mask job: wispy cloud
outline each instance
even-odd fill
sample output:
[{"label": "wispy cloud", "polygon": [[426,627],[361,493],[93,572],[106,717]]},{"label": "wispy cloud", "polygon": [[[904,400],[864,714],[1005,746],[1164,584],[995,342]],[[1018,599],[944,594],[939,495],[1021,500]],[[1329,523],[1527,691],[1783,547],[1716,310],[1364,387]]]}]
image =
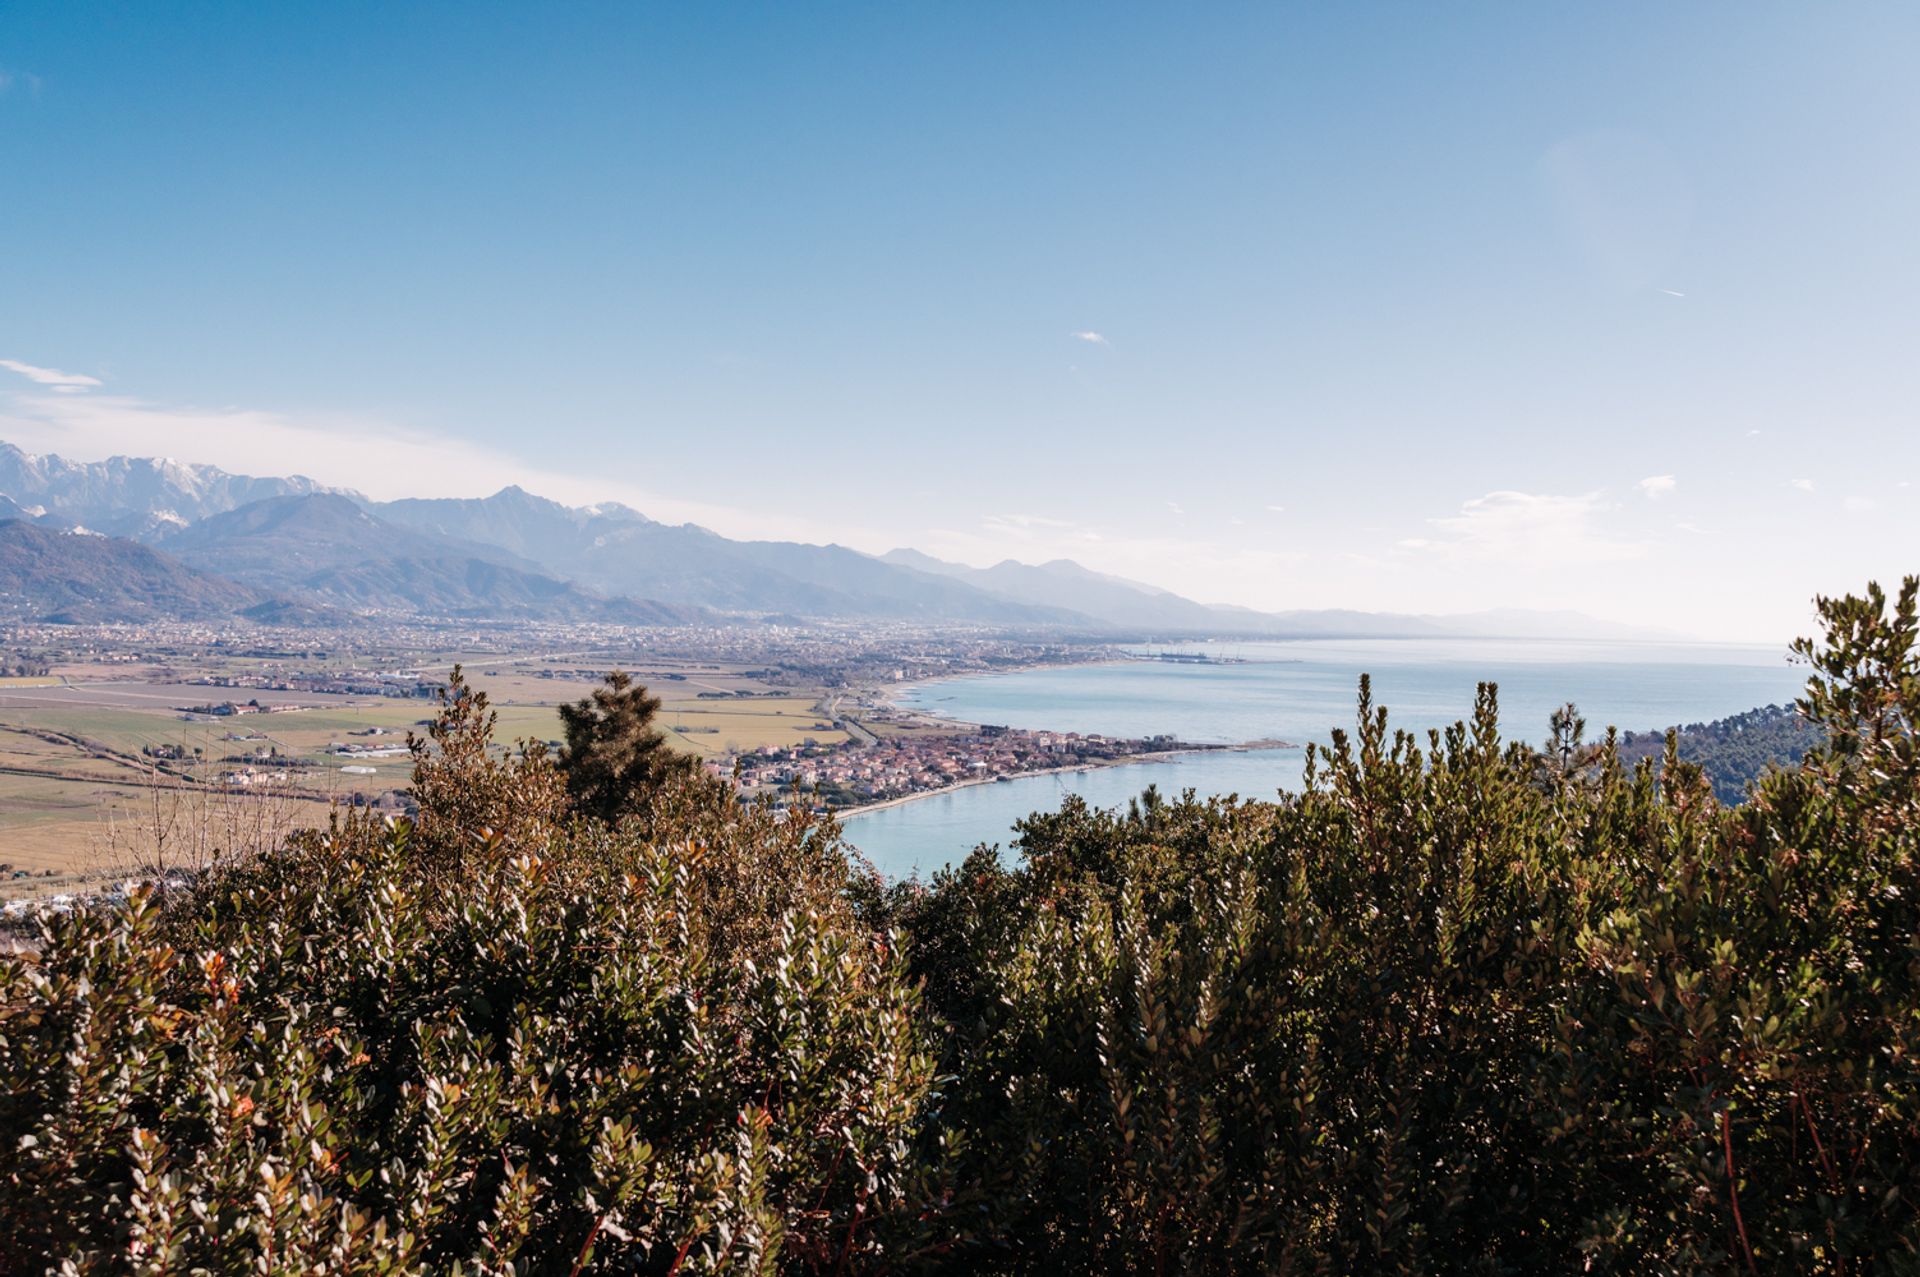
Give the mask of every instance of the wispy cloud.
[{"label": "wispy cloud", "polygon": [[1263,509],[1273,513],[1285,513],[1287,506],[1276,504],[1266,504]]},{"label": "wispy cloud", "polygon": [[1535,567],[1620,562],[1644,557],[1651,548],[1646,542],[1621,539],[1602,527],[1602,517],[1614,508],[1598,493],[1579,495],[1534,494],[1502,490],[1466,501],[1456,515],[1429,519],[1437,535],[1404,539],[1399,543],[1401,550],[1451,559]]},{"label": "wispy cloud", "polygon": [[48,387],[60,393],[80,393],[103,384],[100,379],[82,374],[72,374],[11,359],[0,359],[0,367],[17,374],[39,385]]},{"label": "wispy cloud", "polygon": [[1071,332],[1071,336],[1079,340],[1104,347],[1110,347],[1110,342],[1106,336],[1096,331],[1088,330]]},{"label": "wispy cloud", "polygon": [[1680,299],[1684,299],[1687,295],[1683,292],[1667,288],[1660,288],[1658,291],[1668,296]]},{"label": "wispy cloud", "polygon": [[1677,479],[1673,474],[1650,476],[1639,481],[1636,487],[1649,499],[1658,499],[1672,494],[1677,486]]},{"label": "wispy cloud", "polygon": [[1811,492],[1815,490],[1815,484],[1813,480],[1809,478],[1798,478],[1790,481],[1790,486],[1797,490],[1805,492]]},{"label": "wispy cloud", "polygon": [[1011,513],[988,515],[982,522],[982,527],[994,536],[1021,539],[1030,539],[1041,534],[1074,528],[1074,524],[1070,521],[1039,515]]}]

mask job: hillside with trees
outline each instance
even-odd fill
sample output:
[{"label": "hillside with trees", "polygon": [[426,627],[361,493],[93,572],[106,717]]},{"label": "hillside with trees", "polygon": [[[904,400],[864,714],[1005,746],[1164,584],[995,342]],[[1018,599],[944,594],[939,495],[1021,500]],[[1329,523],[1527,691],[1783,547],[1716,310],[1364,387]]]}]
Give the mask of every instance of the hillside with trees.
[{"label": "hillside with trees", "polygon": [[[1820,741],[1819,734],[1795,706],[1773,704],[1720,720],[1672,727],[1682,757],[1702,770],[1722,802],[1731,805],[1743,801],[1751,784],[1772,767],[1791,766]],[[1622,733],[1619,754],[1626,763],[1657,757],[1664,751],[1667,731]]]},{"label": "hillside with trees", "polygon": [[234,858],[185,887],[48,917],[25,953],[0,959],[0,1271],[442,1273],[1853,1273],[1914,1271],[1920,1255],[1920,580],[1821,603],[1825,637],[1803,643],[1812,748],[1728,806],[1671,734],[1659,755],[1628,763],[1616,738],[1590,743],[1569,709],[1539,752],[1499,738],[1497,689],[1483,685],[1472,720],[1425,738],[1398,731],[1362,681],[1355,729],[1310,754],[1304,788],[1269,802],[1143,796],[1124,812],[1074,802],[1024,821],[1011,863],[983,848],[927,883],[880,883],[823,820],[737,804],[722,781],[656,766],[645,690],[616,685],[574,707],[566,752],[496,748],[490,707],[457,676],[414,754],[414,820],[351,813],[268,854]]}]

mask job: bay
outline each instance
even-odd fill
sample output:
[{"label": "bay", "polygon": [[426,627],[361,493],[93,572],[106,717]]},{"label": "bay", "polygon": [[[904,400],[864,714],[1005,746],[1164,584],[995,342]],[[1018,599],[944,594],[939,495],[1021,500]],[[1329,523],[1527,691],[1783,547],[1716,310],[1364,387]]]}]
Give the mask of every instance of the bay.
[{"label": "bay", "polygon": [[[904,690],[900,704],[964,722],[1131,737],[1172,735],[1188,742],[1230,744],[1254,740],[1325,741],[1333,728],[1353,725],[1358,677],[1370,674],[1376,704],[1389,708],[1391,725],[1424,734],[1470,715],[1478,682],[1497,683],[1503,735],[1538,741],[1554,708],[1570,700],[1579,706],[1595,739],[1611,724],[1635,732],[1715,719],[1798,696],[1807,674],[1774,646],[1513,640],[1415,640],[1411,639],[1204,644],[1135,649],[1138,660],[928,682]],[[972,786],[845,818],[848,839],[889,878],[926,874],[961,858],[978,843],[1007,843],[1013,822],[1034,811],[1055,809],[1067,794],[1080,794],[1096,807],[1120,806],[1151,784],[1161,791],[1267,797],[1298,785],[1304,758],[1301,748],[1208,752],[1165,760]],[[1206,663],[1176,663],[1156,659],[1165,652],[1202,657]]]}]

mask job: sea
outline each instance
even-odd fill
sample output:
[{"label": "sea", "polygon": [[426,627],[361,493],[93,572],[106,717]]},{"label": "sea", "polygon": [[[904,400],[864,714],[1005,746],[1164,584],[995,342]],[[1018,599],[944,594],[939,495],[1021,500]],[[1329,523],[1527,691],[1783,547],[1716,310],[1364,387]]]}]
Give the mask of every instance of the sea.
[{"label": "sea", "polygon": [[844,818],[846,837],[888,878],[925,877],[984,843],[1008,849],[1014,822],[1076,793],[1097,807],[1122,806],[1151,784],[1168,796],[1190,789],[1203,796],[1269,797],[1300,785],[1306,741],[1326,742],[1332,729],[1354,725],[1358,678],[1370,674],[1375,703],[1389,709],[1389,725],[1423,734],[1470,716],[1479,682],[1496,683],[1502,731],[1509,739],[1541,740],[1553,709],[1572,701],[1587,721],[1589,739],[1598,739],[1610,724],[1624,731],[1645,731],[1712,720],[1797,697],[1808,673],[1776,646],[1546,640],[1378,640],[1211,643],[1129,649],[1132,659],[1106,664],[1047,668],[927,682],[907,688],[895,699],[903,706],[963,722],[1141,738],[1167,734],[1192,743],[1288,742],[1290,747],[1190,754],[1167,759],[971,786]]}]

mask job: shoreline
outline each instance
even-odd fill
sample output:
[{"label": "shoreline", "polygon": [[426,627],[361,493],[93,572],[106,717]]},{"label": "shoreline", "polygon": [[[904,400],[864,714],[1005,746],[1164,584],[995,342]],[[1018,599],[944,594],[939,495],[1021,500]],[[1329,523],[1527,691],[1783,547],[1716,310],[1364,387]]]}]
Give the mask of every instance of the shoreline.
[{"label": "shoreline", "polygon": [[[1009,784],[1031,777],[1063,775],[1152,763],[1161,763],[1204,754],[1251,752],[1257,750],[1297,750],[1305,747],[1289,742],[1275,740],[1225,745],[1194,745],[1177,749],[1148,752],[1121,757],[1007,774],[1004,778]],[[853,807],[832,810],[831,814],[837,820],[894,808],[975,787],[1000,783],[1003,778],[998,776],[968,778],[937,788]]]},{"label": "shoreline", "polygon": [[[924,791],[847,808],[833,809],[831,815],[838,820],[894,808],[975,787],[1042,776],[1069,774],[1148,763],[1166,762],[1202,754],[1270,750],[1298,750],[1305,746],[1287,741],[1274,739],[1215,744],[1188,743],[1176,748],[994,776],[970,778]],[[875,689],[875,699],[891,712],[944,728],[980,730],[984,725],[921,707],[901,705],[897,699],[908,691],[950,681],[990,678],[1027,672],[1131,664],[1144,659],[1136,655],[1119,654],[1088,661],[1025,663],[991,671],[956,672],[882,685]]]},{"label": "shoreline", "polygon": [[[1142,754],[1107,760],[1100,760],[1009,774],[1006,779],[1010,783],[1024,778],[1085,772],[1143,762],[1163,761],[1188,755],[1215,751],[1195,748]],[[833,810],[835,820],[907,805],[921,800],[980,786],[1001,783],[998,775],[965,779],[940,787],[859,806]]]}]

